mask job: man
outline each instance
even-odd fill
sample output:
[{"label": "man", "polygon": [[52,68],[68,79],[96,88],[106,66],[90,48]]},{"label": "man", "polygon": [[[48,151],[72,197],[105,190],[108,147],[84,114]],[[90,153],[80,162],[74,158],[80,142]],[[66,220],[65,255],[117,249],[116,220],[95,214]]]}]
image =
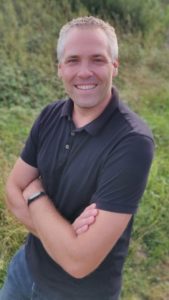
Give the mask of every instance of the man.
[{"label": "man", "polygon": [[61,300],[118,300],[120,295],[122,276],[122,270],[127,251],[132,228],[133,218],[145,188],[153,154],[153,141],[151,133],[143,121],[125,105],[119,99],[117,90],[112,85],[113,78],[117,75],[118,67],[118,47],[116,35],[113,27],[101,20],[93,17],[81,17],[73,20],[64,26],[60,33],[57,50],[58,60],[58,75],[62,80],[70,99],[57,101],[49,105],[43,110],[33,126],[25,146],[10,175],[7,184],[7,203],[10,210],[30,231],[26,244],[15,256],[9,268],[7,279],[1,292],[0,300],[16,299]]}]

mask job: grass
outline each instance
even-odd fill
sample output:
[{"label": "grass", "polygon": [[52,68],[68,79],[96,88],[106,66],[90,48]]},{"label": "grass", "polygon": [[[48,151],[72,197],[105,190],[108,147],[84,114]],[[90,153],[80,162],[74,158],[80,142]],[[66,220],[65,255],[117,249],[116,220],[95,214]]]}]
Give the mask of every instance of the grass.
[{"label": "grass", "polygon": [[[146,120],[153,132],[155,140],[156,146],[155,156],[152,167],[147,188],[141,203],[139,211],[135,221],[134,229],[131,242],[128,259],[125,266],[124,287],[122,295],[122,299],[127,300],[167,300],[169,297],[169,241],[168,237],[169,227],[168,221],[169,185],[169,160],[168,156],[169,146],[168,140],[169,124],[169,95],[168,76],[165,59],[167,62],[169,58],[169,54],[165,49],[156,49],[156,56],[154,48],[152,55],[145,52],[140,62],[133,66],[127,66],[127,70],[124,68],[122,76],[123,82],[118,82],[122,89],[122,93],[125,98],[129,99],[129,105]],[[161,65],[155,66],[156,59],[161,52]]]},{"label": "grass", "polygon": [[[143,40],[141,34],[133,35],[120,33],[120,62],[119,75],[115,82],[120,91],[121,96],[138,114],[144,118],[151,128],[155,137],[156,151],[146,191],[142,200],[135,221],[130,248],[124,271],[124,284],[122,294],[122,300],[169,300],[169,241],[168,237],[169,229],[168,217],[169,189],[169,160],[168,156],[169,150],[168,136],[169,130],[169,102],[168,67],[169,55],[167,37],[164,43],[153,45],[153,32],[148,41]],[[60,25],[73,16],[68,1],[64,0],[57,3],[63,3],[56,6],[56,1],[51,0],[49,5],[42,1],[38,1],[30,6],[28,0],[24,2],[7,0],[0,3],[0,33],[3,40],[3,46],[0,50],[0,64],[1,68],[0,81],[0,166],[1,173],[0,180],[0,287],[3,282],[9,260],[13,254],[25,239],[26,231],[9,213],[5,207],[5,194],[4,190],[6,179],[13,165],[21,150],[32,123],[38,113],[45,104],[64,95],[63,87],[57,79],[53,56],[55,41]],[[77,13],[81,14],[84,8],[79,8]]]},{"label": "grass", "polygon": [[35,115],[35,111],[31,110],[26,110],[20,107],[11,107],[10,109],[6,108],[1,108],[0,111],[1,116],[0,123],[0,168],[1,172],[0,181],[0,285],[2,284],[4,276],[6,272],[7,265],[12,254],[17,250],[19,246],[24,240],[26,232],[24,228],[9,214],[5,208],[5,192],[4,190],[6,179],[16,159],[19,154],[25,140],[25,138],[28,133],[28,129],[30,125],[31,121]]},{"label": "grass", "polygon": [[[126,300],[142,300],[147,299],[156,300],[161,299],[168,300],[169,264],[168,256],[169,252],[169,241],[167,237],[169,230],[167,209],[169,201],[169,179],[168,170],[169,166],[168,151],[169,149],[168,142],[169,122],[168,124],[169,112],[169,100],[168,73],[166,66],[169,56],[167,48],[157,49],[140,50],[139,60],[133,61],[133,64],[124,65],[124,70],[122,67],[122,80],[118,82],[122,90],[122,95],[133,108],[137,112],[147,121],[153,132],[156,144],[156,152],[147,188],[141,203],[137,218],[136,217],[133,235],[128,258],[125,268],[123,298]],[[132,46],[135,53],[139,45],[133,40]],[[126,63],[126,55],[124,58]],[[159,56],[161,59],[159,63]]]},{"label": "grass", "polygon": [[[168,168],[169,170],[168,147],[168,139],[169,125],[168,121],[169,115],[169,99],[168,82],[163,78],[162,86],[167,88],[161,89],[161,85],[157,85],[158,77],[152,70],[146,67],[138,73],[135,72],[135,77],[132,77],[132,70],[127,67],[129,84],[124,85],[121,93],[125,98],[130,100],[129,105],[143,117],[152,129],[155,137],[156,145],[156,153],[151,172],[148,185],[142,201],[140,207],[135,223],[131,244],[127,261],[125,265],[124,280],[124,286],[122,295],[122,299],[129,300],[141,300],[148,299],[155,300],[168,300],[168,284],[169,280],[168,271],[169,264],[168,255],[169,244],[168,235],[169,230],[167,209],[169,201],[169,196],[168,191],[169,181]],[[7,176],[16,158],[19,154],[33,120],[38,113],[39,109],[33,109],[17,106],[13,106],[10,108],[0,108],[1,117],[0,124],[0,141],[1,145],[0,154],[0,168],[3,172],[0,181],[0,235],[1,239],[0,246],[0,283],[2,283],[6,271],[6,267],[10,258],[25,238],[26,231],[9,214],[4,207],[4,187]],[[144,82],[142,82],[142,76],[144,73]],[[137,100],[138,93],[141,100]],[[131,91],[131,85],[135,86]],[[143,85],[146,89],[142,90]],[[116,82],[119,85],[120,80]],[[147,87],[151,92],[148,92]]]}]

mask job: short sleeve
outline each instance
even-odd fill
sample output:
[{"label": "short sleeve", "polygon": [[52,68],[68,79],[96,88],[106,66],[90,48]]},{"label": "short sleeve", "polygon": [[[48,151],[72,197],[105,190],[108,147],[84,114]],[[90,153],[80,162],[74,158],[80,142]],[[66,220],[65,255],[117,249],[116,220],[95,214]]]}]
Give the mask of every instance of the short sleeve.
[{"label": "short sleeve", "polygon": [[123,213],[135,213],[137,210],[139,201],[143,194],[145,189],[150,168],[153,156],[154,148],[154,144],[151,138],[143,135],[130,135],[120,142],[118,146],[110,153],[106,159],[98,179],[98,183],[96,191],[92,197],[91,202],[95,202],[98,208],[109,211]]},{"label": "short sleeve", "polygon": [[39,130],[41,122],[41,117],[43,112],[41,112],[41,113],[35,121],[31,129],[28,137],[25,144],[20,156],[25,162],[34,167],[37,167],[37,156],[38,148]]}]

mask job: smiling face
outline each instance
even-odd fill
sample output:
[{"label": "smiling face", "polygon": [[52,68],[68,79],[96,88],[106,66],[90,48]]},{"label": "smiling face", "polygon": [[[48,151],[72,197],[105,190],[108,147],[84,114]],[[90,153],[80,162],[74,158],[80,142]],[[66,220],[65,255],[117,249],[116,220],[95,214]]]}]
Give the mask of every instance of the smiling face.
[{"label": "smiling face", "polygon": [[61,61],[58,66],[58,75],[63,81],[65,89],[68,94],[74,103],[74,108],[78,107],[82,109],[92,108],[96,108],[102,111],[109,102],[111,95],[112,80],[115,75],[115,67],[112,61],[107,37],[103,30],[99,28],[74,28],[69,31],[66,40],[63,55]]}]

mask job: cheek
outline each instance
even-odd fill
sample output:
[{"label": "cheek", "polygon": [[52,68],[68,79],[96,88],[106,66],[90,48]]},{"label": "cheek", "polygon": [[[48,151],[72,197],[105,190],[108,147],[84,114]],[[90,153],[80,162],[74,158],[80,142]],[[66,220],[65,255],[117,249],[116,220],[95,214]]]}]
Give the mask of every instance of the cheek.
[{"label": "cheek", "polygon": [[73,73],[69,71],[65,71],[63,72],[62,73],[62,78],[63,82],[68,83],[69,83],[69,80],[70,82],[73,77]]},{"label": "cheek", "polygon": [[96,72],[97,76],[101,78],[106,81],[107,81],[111,80],[109,79],[113,77],[113,69],[111,68],[101,68],[103,69],[98,69],[98,72]]},{"label": "cheek", "polygon": [[62,82],[66,91],[69,92],[72,90],[73,86],[72,82],[71,84],[71,79],[69,77],[65,76],[64,75],[64,79],[62,76]]}]

